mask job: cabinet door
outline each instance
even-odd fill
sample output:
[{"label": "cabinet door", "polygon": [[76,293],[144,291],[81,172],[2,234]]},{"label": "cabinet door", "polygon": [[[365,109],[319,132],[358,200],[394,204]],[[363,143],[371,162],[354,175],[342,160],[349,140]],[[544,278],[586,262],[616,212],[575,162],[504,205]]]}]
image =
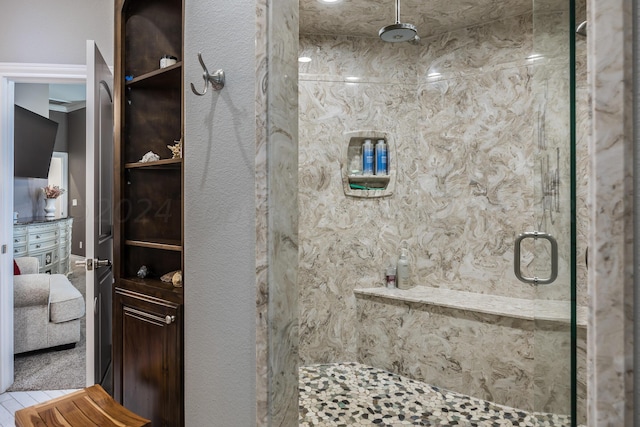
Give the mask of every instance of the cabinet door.
[{"label": "cabinet door", "polygon": [[143,417],[150,419],[154,427],[174,427],[183,425],[182,354],[181,337],[182,333],[181,306],[170,302],[120,289],[115,291],[114,312],[114,352],[114,396],[122,405]]}]

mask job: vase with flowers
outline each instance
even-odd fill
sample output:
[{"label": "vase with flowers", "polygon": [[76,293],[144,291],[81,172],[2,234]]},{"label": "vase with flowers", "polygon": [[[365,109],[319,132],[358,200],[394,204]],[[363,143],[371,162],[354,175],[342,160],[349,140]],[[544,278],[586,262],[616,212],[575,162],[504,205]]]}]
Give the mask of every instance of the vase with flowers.
[{"label": "vase with flowers", "polygon": [[56,209],[55,202],[57,198],[66,191],[58,186],[48,185],[42,189],[45,196],[45,218],[50,219],[55,218],[55,213]]}]

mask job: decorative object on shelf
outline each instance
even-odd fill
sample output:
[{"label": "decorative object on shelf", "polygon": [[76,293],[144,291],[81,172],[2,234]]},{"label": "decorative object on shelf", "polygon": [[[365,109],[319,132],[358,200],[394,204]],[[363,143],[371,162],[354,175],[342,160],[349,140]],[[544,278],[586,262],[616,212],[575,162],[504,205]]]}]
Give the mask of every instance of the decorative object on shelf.
[{"label": "decorative object on shelf", "polygon": [[167,283],[171,282],[173,277],[176,273],[180,272],[180,270],[173,270],[175,271],[171,271],[161,276],[160,280]]},{"label": "decorative object on shelf", "polygon": [[200,63],[203,69],[203,78],[205,83],[204,87],[204,91],[201,93],[197,92],[193,83],[190,84],[192,91],[195,95],[202,96],[206,94],[208,88],[209,82],[215,91],[218,91],[224,88],[225,82],[225,76],[224,71],[220,69],[212,74],[210,74],[203,60],[200,51],[197,55]]},{"label": "decorative object on shelf", "polygon": [[167,145],[167,147],[171,150],[172,154],[172,159],[177,159],[182,158],[182,138],[179,139],[181,140],[176,141],[174,140],[175,145]]},{"label": "decorative object on shelf", "polygon": [[144,265],[142,265],[139,270],[138,269],[137,276],[142,279],[143,279],[147,277],[149,273],[148,267],[147,267]]},{"label": "decorative object on shelf", "polygon": [[66,191],[58,186],[48,185],[42,189],[45,196],[45,218],[49,218],[51,219],[55,218],[55,210],[56,212],[55,200]]},{"label": "decorative object on shelf", "polygon": [[50,219],[56,218],[55,217],[56,208],[55,203],[55,199],[51,199],[47,198],[46,200],[45,198],[45,205],[44,209],[45,213],[45,218]]},{"label": "decorative object on shelf", "polygon": [[50,199],[55,199],[57,198],[65,192],[66,191],[58,186],[54,186],[48,185],[42,189],[45,195],[45,198]]},{"label": "decorative object on shelf", "polygon": [[176,64],[177,60],[177,57],[169,55],[164,55],[160,60],[160,67],[161,69]]},{"label": "decorative object on shelf", "polygon": [[172,283],[174,287],[182,287],[182,275],[181,271],[179,271],[175,273],[172,278]]},{"label": "decorative object on shelf", "polygon": [[139,162],[144,163],[158,161],[160,158],[160,156],[156,154],[151,151],[150,151],[146,153]]},{"label": "decorative object on shelf", "polygon": [[175,270],[162,275],[160,279],[162,282],[171,283],[176,287],[181,287],[182,285],[182,272],[179,270]]}]

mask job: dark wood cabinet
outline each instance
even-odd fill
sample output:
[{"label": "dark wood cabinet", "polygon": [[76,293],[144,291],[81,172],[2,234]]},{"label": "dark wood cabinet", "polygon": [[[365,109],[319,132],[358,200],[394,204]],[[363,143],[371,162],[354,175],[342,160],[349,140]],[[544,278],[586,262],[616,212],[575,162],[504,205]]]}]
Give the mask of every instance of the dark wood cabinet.
[{"label": "dark wood cabinet", "polygon": [[114,333],[121,338],[114,342],[114,352],[117,356],[114,360],[114,372],[118,373],[114,380],[114,398],[125,407],[146,418],[150,419],[154,427],[173,427],[183,425],[183,371],[179,368],[183,365],[182,338],[182,304],[165,298],[160,298],[151,295],[142,288],[140,293],[130,289],[116,288],[114,302]]},{"label": "dark wood cabinet", "polygon": [[[184,149],[183,66],[182,60],[184,7],[183,0],[115,0],[115,34],[116,38],[114,92],[115,129],[114,140],[114,280],[113,376],[114,398],[125,407],[142,416],[151,419],[153,426],[184,426],[183,343],[183,288],[160,280],[161,276],[174,271],[181,271],[184,284],[183,255],[183,183],[184,179],[182,155],[174,156],[170,147],[180,142]],[[151,161],[142,161],[150,152],[155,155]],[[171,57],[173,64],[167,65],[165,57]],[[138,274],[144,265],[147,275]]]}]

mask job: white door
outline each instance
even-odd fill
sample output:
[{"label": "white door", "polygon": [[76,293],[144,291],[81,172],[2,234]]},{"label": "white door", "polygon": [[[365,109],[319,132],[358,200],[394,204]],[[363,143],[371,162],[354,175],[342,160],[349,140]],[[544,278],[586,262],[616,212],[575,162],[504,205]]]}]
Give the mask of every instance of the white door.
[{"label": "white door", "polygon": [[[112,315],[111,307],[113,278],[111,263],[113,247],[112,206],[113,171],[113,101],[112,96],[113,76],[94,41],[90,40],[87,43],[87,70],[86,173],[87,204],[86,219],[86,242],[87,276],[86,288],[87,304],[87,385],[109,381],[109,370],[111,359],[111,337]],[[105,386],[110,387],[110,382]]]}]

